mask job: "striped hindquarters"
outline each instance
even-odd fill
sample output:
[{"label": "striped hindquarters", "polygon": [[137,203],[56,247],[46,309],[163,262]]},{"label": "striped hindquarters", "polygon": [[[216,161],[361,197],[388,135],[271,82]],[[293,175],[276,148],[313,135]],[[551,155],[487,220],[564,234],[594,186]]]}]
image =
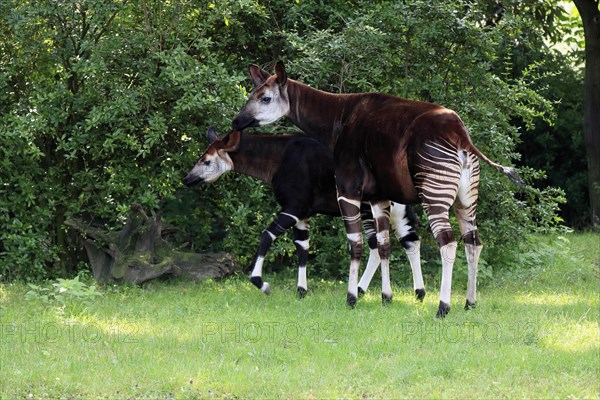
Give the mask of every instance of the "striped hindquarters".
[{"label": "striped hindquarters", "polygon": [[462,166],[462,161],[456,146],[449,142],[445,141],[441,143],[433,142],[427,142],[417,154],[414,165],[414,180],[424,209],[428,216],[431,228],[436,239],[444,231],[452,231],[449,219],[448,212],[455,200],[460,186]]}]

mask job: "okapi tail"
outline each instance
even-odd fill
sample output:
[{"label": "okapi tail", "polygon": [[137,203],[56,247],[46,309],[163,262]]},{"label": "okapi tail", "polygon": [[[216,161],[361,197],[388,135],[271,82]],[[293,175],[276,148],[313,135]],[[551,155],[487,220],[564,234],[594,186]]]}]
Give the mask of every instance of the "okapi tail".
[{"label": "okapi tail", "polygon": [[491,166],[497,169],[506,175],[511,181],[520,186],[525,186],[525,181],[519,176],[514,168],[504,166],[500,164],[496,163],[491,160],[475,147],[475,145],[470,142],[467,150],[475,154],[479,158],[486,162]]}]

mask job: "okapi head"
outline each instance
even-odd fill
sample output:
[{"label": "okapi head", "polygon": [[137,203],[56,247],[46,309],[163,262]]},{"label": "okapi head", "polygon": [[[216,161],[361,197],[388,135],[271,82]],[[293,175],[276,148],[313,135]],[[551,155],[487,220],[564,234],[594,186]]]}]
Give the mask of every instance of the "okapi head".
[{"label": "okapi head", "polygon": [[192,169],[183,180],[184,185],[191,186],[200,183],[210,183],[216,181],[222,174],[233,169],[233,163],[228,153],[236,151],[239,146],[241,135],[241,131],[233,131],[221,138],[218,138],[215,127],[210,127],[207,134],[210,143],[208,147],[200,157]]},{"label": "okapi head", "polygon": [[250,65],[249,70],[251,79],[256,88],[250,93],[246,104],[234,119],[232,125],[234,130],[240,130],[250,127],[255,127],[269,124],[288,114],[290,108],[289,99],[287,91],[287,77],[283,62],[279,61],[275,67],[276,75],[271,75],[266,71],[255,65]]}]

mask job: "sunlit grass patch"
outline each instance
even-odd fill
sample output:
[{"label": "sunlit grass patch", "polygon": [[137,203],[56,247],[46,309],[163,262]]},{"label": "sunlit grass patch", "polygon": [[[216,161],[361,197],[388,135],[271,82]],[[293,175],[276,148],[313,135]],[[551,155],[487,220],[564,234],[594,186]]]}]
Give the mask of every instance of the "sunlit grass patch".
[{"label": "sunlit grass patch", "polygon": [[594,351],[600,358],[600,327],[598,321],[583,320],[575,322],[566,322],[553,327],[542,339],[543,344],[549,348],[558,349],[571,352]]},{"label": "sunlit grass patch", "polygon": [[572,294],[556,292],[554,293],[522,293],[515,296],[515,301],[522,304],[535,305],[562,306],[575,304],[581,301],[581,297]]},{"label": "sunlit grass patch", "polygon": [[0,305],[8,301],[10,297],[10,294],[8,290],[6,285],[4,285],[0,284]]},{"label": "sunlit grass patch", "polygon": [[113,316],[106,318],[101,318],[96,314],[84,314],[61,318],[61,323],[65,329],[73,331],[80,330],[82,335],[93,336],[126,337],[132,340],[137,336],[146,335],[156,335],[160,334],[157,330],[158,326],[139,319],[131,320],[123,317]]}]

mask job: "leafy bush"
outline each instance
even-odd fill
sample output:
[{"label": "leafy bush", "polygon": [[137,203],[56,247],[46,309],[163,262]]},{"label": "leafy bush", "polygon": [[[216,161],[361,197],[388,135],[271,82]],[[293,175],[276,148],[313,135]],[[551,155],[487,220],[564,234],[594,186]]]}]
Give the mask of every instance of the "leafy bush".
[{"label": "leafy bush", "polygon": [[[291,76],[319,88],[336,92],[380,91],[424,101],[433,101],[456,110],[466,123],[478,148],[501,163],[520,163],[516,147],[525,131],[541,122],[551,124],[555,105],[549,91],[560,55],[551,63],[542,39],[559,28],[548,27],[543,8],[554,5],[514,1],[502,2],[506,12],[501,15],[486,3],[457,0],[432,4],[423,0],[370,2],[365,0],[318,2],[276,0],[266,6],[250,0],[214,1],[208,5],[186,2],[65,0],[60,2],[0,1],[0,200],[0,279],[38,279],[73,276],[86,256],[77,237],[65,227],[65,220],[74,215],[116,231],[122,227],[133,203],[149,211],[162,212],[174,247],[188,247],[200,251],[225,249],[236,253],[244,264],[250,262],[262,232],[278,209],[266,186],[232,174],[217,184],[192,191],[182,189],[180,181],[205,145],[204,134],[211,124],[224,134],[251,87],[245,85],[247,64],[285,60]],[[565,199],[561,191],[539,187],[518,191],[506,178],[484,166],[482,172],[479,223],[485,248],[483,256],[490,266],[504,265],[503,258],[526,233],[558,226],[557,205]],[[316,217],[312,223],[312,265],[319,274],[346,275],[347,248],[340,221]],[[295,265],[293,243],[285,238],[274,245],[268,261]],[[425,223],[421,224],[425,259],[434,268],[438,254]],[[531,184],[544,175],[540,171],[520,168],[521,173]],[[263,131],[290,129],[285,122]],[[403,257],[399,246],[395,246],[394,257]]]},{"label": "leafy bush", "polygon": [[79,275],[72,279],[65,279],[59,278],[50,285],[38,285],[29,283],[30,290],[25,294],[26,300],[38,300],[46,304],[57,304],[62,307],[67,308],[72,312],[80,309],[85,306],[90,304],[98,297],[102,295],[97,289],[95,284],[89,285],[80,280]]}]

